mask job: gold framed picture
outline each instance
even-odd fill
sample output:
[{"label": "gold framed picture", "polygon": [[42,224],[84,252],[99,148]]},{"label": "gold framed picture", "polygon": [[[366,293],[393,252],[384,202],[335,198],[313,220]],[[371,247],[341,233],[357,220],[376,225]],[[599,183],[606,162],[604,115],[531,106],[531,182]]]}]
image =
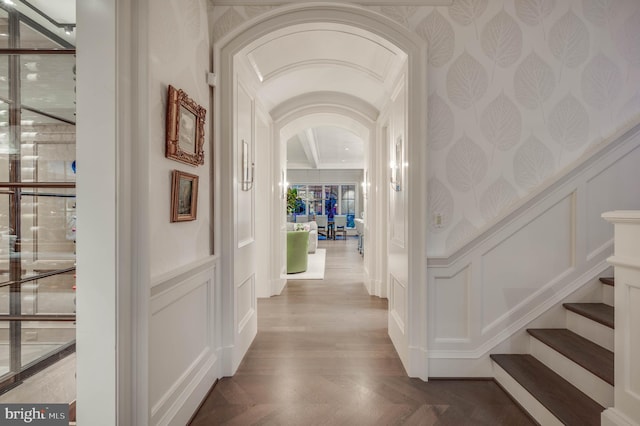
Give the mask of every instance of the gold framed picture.
[{"label": "gold framed picture", "polygon": [[204,126],[206,113],[206,109],[202,107],[186,95],[186,93],[169,85],[168,92],[166,130],[166,157],[178,161],[195,166],[204,164]]},{"label": "gold framed picture", "polygon": [[199,176],[177,170],[173,170],[172,175],[171,206],[171,222],[191,221],[196,219],[197,211],[198,185]]}]

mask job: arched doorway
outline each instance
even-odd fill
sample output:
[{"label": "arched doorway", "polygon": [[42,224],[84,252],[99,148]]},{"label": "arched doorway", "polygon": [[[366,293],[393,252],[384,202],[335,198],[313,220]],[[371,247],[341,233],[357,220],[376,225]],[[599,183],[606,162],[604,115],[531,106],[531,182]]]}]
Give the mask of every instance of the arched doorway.
[{"label": "arched doorway", "polygon": [[[423,215],[426,210],[426,73],[426,47],[424,41],[387,18],[365,9],[344,5],[312,4],[285,7],[266,14],[247,24],[214,47],[214,64],[220,80],[216,96],[216,138],[220,143],[220,188],[221,222],[234,225],[221,227],[222,260],[222,340],[229,359],[225,360],[225,374],[233,374],[255,334],[255,276],[240,266],[254,263],[256,252],[252,247],[255,237],[251,214],[245,214],[241,207],[252,202],[252,195],[240,193],[238,175],[245,138],[238,131],[237,92],[235,58],[246,46],[276,31],[299,25],[339,25],[370,34],[396,46],[407,55],[407,67],[401,93],[398,89],[393,99],[405,113],[396,117],[392,114],[380,117],[377,139],[385,141],[386,159],[393,158],[396,172],[402,175],[403,184],[389,186],[387,160],[373,165],[377,172],[376,185],[377,191],[389,191],[390,220],[389,247],[386,253],[379,253],[380,260],[389,261],[389,273],[386,277],[390,300],[389,331],[395,346],[409,375],[427,379],[426,338],[426,228]],[[263,188],[272,190],[274,206],[278,204],[278,187],[284,183],[281,174],[282,164],[274,138],[272,144],[274,166],[271,181]],[[242,223],[248,223],[246,229],[241,229]]]}]

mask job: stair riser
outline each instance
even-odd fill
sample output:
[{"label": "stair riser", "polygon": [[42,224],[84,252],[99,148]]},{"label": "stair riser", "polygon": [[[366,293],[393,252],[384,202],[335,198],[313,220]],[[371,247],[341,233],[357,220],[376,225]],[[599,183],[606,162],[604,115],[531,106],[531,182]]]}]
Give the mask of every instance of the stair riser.
[{"label": "stair riser", "polygon": [[600,404],[605,407],[613,406],[614,390],[612,386],[571,360],[540,341],[534,337],[530,337],[530,353],[539,360],[556,373],[575,386],[591,398]]},{"label": "stair riser", "polygon": [[541,425],[550,426],[563,426],[563,424],[546,408],[511,376],[498,365],[492,361],[494,376],[496,380],[511,396],[515,400]]},{"label": "stair riser", "polygon": [[568,329],[581,336],[611,351],[614,351],[614,330],[610,328],[576,313],[566,310],[566,325]]},{"label": "stair riser", "polygon": [[602,294],[602,303],[604,303],[611,306],[614,306],[614,287],[612,286],[607,285],[603,285]]}]

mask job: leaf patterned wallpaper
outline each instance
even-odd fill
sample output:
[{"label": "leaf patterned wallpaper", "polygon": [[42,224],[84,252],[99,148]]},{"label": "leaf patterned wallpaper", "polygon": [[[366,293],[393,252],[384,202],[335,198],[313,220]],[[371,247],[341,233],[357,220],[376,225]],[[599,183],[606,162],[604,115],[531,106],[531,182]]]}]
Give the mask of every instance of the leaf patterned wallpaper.
[{"label": "leaf patterned wallpaper", "polygon": [[[609,136],[640,114],[640,0],[456,0],[448,7],[379,6],[370,8],[388,16],[429,42],[429,93],[428,102],[429,154],[428,211],[425,215],[430,224],[428,251],[431,256],[449,255],[505,214],[514,203],[530,194],[580,157],[591,147]],[[214,41],[246,20],[271,9],[267,7],[211,7],[210,12]],[[442,225],[436,228],[434,217],[438,213],[442,218]]]}]

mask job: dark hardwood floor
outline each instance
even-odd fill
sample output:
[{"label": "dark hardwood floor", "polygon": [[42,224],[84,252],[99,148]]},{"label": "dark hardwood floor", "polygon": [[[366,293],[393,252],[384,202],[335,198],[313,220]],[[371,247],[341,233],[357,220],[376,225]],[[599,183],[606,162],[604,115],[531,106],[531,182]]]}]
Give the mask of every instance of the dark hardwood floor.
[{"label": "dark hardwood floor", "polygon": [[258,300],[258,334],[236,374],[232,377],[221,379],[203,403],[190,425],[395,425],[529,425],[534,424],[493,381],[424,381],[408,378],[387,334],[387,300],[368,296],[363,284],[362,261],[357,251],[355,238],[344,241],[320,241],[320,247],[328,249],[325,280],[289,281],[281,296]]}]

